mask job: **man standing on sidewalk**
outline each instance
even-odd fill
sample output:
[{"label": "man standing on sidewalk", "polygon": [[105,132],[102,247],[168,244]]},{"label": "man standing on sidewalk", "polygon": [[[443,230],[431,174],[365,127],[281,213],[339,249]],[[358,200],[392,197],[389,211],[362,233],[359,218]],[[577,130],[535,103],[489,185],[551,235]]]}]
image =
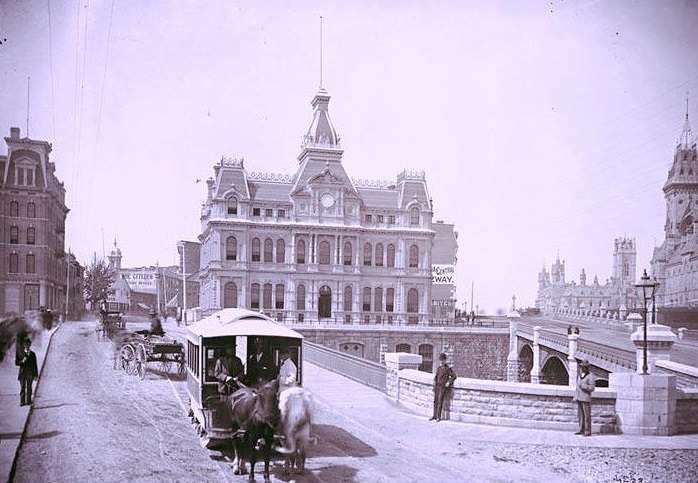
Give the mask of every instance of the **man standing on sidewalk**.
[{"label": "man standing on sidewalk", "polygon": [[579,373],[574,400],[577,401],[578,408],[579,430],[574,434],[587,436],[591,436],[591,395],[595,388],[596,378],[590,371],[590,365],[587,360],[583,360],[579,365]]},{"label": "man standing on sidewalk", "polygon": [[37,362],[35,353],[30,349],[31,341],[28,337],[16,342],[22,346],[17,350],[16,364],[19,368],[18,378],[21,387],[20,392],[21,406],[32,404],[32,388],[33,382],[38,376]]}]

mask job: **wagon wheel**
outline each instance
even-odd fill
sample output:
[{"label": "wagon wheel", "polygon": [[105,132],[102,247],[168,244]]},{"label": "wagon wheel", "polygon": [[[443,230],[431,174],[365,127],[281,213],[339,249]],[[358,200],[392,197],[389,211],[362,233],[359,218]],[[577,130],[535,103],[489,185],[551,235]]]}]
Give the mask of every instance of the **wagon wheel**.
[{"label": "wagon wheel", "polygon": [[141,379],[145,378],[147,367],[147,356],[145,348],[143,344],[139,344],[136,349],[137,373]]},{"label": "wagon wheel", "polygon": [[169,373],[169,372],[171,368],[171,363],[172,361],[168,358],[166,354],[161,354],[160,357],[160,368],[162,372],[164,372]]},{"label": "wagon wheel", "polygon": [[135,358],[135,352],[134,347],[130,344],[126,344],[121,347],[120,352],[120,356],[121,368],[128,374],[132,374]]}]

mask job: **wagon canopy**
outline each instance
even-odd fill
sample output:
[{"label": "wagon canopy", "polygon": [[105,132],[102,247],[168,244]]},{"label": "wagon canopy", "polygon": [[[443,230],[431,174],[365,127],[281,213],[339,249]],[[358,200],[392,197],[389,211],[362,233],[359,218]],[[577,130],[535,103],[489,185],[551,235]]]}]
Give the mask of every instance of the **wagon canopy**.
[{"label": "wagon canopy", "polygon": [[283,325],[278,323],[261,313],[239,308],[228,308],[219,311],[189,326],[189,333],[205,338],[227,336],[261,336],[282,337],[296,339],[304,339],[301,334]]}]

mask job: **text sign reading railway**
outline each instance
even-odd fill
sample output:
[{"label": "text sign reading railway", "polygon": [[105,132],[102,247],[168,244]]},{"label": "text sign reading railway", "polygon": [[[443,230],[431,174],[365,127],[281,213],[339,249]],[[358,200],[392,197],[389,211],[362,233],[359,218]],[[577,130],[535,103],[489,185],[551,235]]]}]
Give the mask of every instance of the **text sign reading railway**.
[{"label": "text sign reading railway", "polygon": [[455,265],[441,264],[436,265],[432,265],[432,284],[455,284]]}]

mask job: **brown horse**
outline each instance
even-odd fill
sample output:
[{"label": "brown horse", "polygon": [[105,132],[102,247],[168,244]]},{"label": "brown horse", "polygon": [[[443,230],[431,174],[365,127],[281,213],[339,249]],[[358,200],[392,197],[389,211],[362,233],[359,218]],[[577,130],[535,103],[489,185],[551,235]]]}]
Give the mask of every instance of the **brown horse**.
[{"label": "brown horse", "polygon": [[313,403],[310,393],[301,387],[291,387],[280,392],[279,403],[282,429],[284,434],[284,446],[273,448],[286,456],[285,467],[285,472],[294,471],[301,473],[305,470],[306,448],[315,441],[310,435],[311,420]]},{"label": "brown horse", "polygon": [[233,431],[237,433],[233,439],[235,455],[233,469],[235,474],[241,474],[245,472],[245,467],[243,459],[245,452],[250,451],[250,470],[249,481],[254,482],[254,469],[259,453],[264,461],[264,481],[269,483],[269,464],[274,436],[274,430],[279,420],[278,399],[278,381],[274,380],[259,387],[256,391],[246,387],[239,389],[228,397],[228,408]]}]

